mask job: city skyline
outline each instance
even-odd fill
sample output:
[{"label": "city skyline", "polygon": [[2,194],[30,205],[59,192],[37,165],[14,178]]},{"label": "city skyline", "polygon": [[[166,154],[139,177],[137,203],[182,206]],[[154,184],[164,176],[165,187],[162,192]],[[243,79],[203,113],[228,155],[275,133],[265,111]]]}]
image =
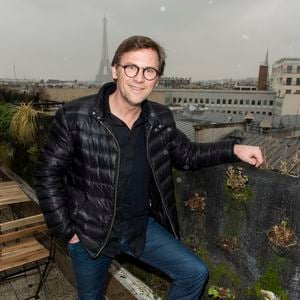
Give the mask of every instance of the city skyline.
[{"label": "city skyline", "polygon": [[300,1],[294,0],[285,1],[281,0],[257,0],[251,1],[229,0],[225,3],[220,0],[185,1],[157,0],[152,1],[126,0],[121,2],[104,0],[68,0],[63,2],[56,0],[50,1],[26,0],[0,0],[2,8],[0,12],[0,32],[2,37],[0,51],[0,78],[21,78],[44,79],[55,78],[63,80],[94,80],[100,64],[102,45],[103,16],[107,18],[107,27],[109,59],[111,60],[115,49],[124,38],[137,34],[149,36],[161,43],[167,53],[167,64],[164,76],[191,77],[193,81],[232,78],[250,78],[257,77],[259,64],[264,61],[267,48],[269,52],[269,66],[282,57],[300,57],[300,42],[297,38],[300,21],[297,15],[300,8]]}]

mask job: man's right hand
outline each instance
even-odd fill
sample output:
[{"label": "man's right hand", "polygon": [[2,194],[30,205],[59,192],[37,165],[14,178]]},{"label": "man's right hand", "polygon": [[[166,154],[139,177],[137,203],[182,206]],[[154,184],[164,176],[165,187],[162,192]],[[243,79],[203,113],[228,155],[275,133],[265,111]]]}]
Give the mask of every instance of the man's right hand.
[{"label": "man's right hand", "polygon": [[74,234],[74,236],[70,239],[69,243],[72,244],[78,243],[80,241],[77,235],[78,234]]}]

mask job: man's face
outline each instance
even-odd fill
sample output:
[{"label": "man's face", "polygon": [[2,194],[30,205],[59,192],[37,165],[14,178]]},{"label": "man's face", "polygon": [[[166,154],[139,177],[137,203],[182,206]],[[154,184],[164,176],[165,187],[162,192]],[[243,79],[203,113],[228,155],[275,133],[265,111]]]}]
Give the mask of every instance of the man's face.
[{"label": "man's face", "polygon": [[[150,67],[158,70],[159,66],[159,60],[156,51],[149,49],[141,49],[139,50],[131,51],[124,54],[121,59],[120,64],[112,67],[112,74],[114,79],[116,79],[117,86],[117,90],[116,92],[120,94],[124,101],[131,106],[139,106],[150,94],[152,90],[158,81],[159,80],[159,76],[152,80],[148,80],[144,78],[143,72],[143,68],[148,68]],[[119,65],[123,66],[130,65],[135,65],[140,68],[136,76],[132,78],[128,77],[125,73],[124,68]]]}]

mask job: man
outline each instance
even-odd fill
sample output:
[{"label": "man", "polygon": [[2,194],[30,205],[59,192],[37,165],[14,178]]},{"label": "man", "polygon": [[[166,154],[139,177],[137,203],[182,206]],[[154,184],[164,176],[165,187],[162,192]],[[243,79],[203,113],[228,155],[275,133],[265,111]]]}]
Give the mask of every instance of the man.
[{"label": "man", "polygon": [[120,253],[127,253],[160,270],[169,276],[172,282],[169,292],[169,299],[199,299],[208,276],[207,268],[200,259],[178,241],[178,225],[173,191],[172,168],[191,170],[240,159],[256,166],[260,165],[263,160],[260,148],[243,145],[235,145],[231,142],[200,144],[191,143],[176,127],[171,113],[167,107],[146,100],[163,73],[165,64],[165,53],[162,47],[148,37],[134,36],[123,41],[118,48],[112,61],[112,71],[114,83],[105,84],[100,90],[98,95],[86,97],[66,104],[57,113],[50,129],[48,138],[41,151],[36,170],[36,191],[49,229],[55,236],[68,242],[68,249],[76,276],[79,300],[91,300],[102,299],[108,269],[113,258]]}]

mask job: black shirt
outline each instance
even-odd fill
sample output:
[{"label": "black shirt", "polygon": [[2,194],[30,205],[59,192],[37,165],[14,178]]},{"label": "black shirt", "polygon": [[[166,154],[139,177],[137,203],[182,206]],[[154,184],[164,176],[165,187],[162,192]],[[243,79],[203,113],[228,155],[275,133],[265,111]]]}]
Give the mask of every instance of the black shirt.
[{"label": "black shirt", "polygon": [[109,112],[110,119],[112,127],[120,148],[120,160],[117,199],[117,205],[115,221],[107,244],[101,254],[112,257],[119,254],[120,246],[120,242],[124,241],[128,243],[130,249],[135,256],[139,256],[142,253],[144,245],[146,228],[149,214],[149,207],[148,194],[151,176],[151,170],[147,158],[146,147],[145,126],[148,121],[143,111],[130,130],[122,120],[121,120]]}]

